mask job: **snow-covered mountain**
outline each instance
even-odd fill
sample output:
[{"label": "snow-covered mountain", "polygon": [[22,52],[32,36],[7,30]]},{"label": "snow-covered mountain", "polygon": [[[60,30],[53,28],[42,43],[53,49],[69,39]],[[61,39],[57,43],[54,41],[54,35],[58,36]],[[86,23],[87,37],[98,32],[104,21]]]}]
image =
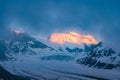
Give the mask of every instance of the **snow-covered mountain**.
[{"label": "snow-covered mountain", "polygon": [[[46,40],[40,40],[30,36],[26,33],[23,33],[17,34],[13,32],[9,38],[8,38],[4,40],[0,40],[0,63],[1,67],[5,68],[6,70],[15,75],[25,76],[33,78],[39,80],[64,80],[87,80],[98,79],[103,80],[104,78],[113,79],[119,80],[120,66],[120,54],[116,52],[111,48],[107,48],[103,47],[102,42],[99,42],[99,43],[95,45],[95,44],[88,45],[84,44],[79,45],[75,45],[67,43],[64,45],[60,45],[50,42],[48,41],[50,40],[44,41]],[[90,72],[84,73],[86,72],[82,69],[92,70],[92,72]],[[101,76],[101,73],[104,72],[104,75]],[[113,77],[113,72],[115,73]],[[106,70],[109,70],[107,73]],[[106,75],[108,76],[103,76]],[[100,68],[100,72],[99,70]],[[108,75],[109,73],[109,77]]]},{"label": "snow-covered mountain", "polygon": [[103,49],[102,42],[101,42],[96,45],[91,45],[89,46],[85,45],[85,49],[84,50],[86,55],[83,57],[78,59],[76,62],[85,66],[96,68],[107,69],[113,69],[114,68],[120,70],[120,54],[116,53],[115,50],[114,50],[111,48],[108,49],[104,48]]},{"label": "snow-covered mountain", "polygon": [[31,37],[27,34],[25,33],[21,33],[19,34],[13,33],[9,39],[5,40],[0,40],[0,54],[1,52],[0,56],[1,54],[0,59],[1,60],[13,59],[13,56],[18,55],[27,55],[38,54],[36,50],[37,49],[39,49],[39,51],[43,50],[44,52],[44,48],[46,51],[47,49],[51,51],[54,50],[54,49],[41,42],[36,40],[36,39]]}]

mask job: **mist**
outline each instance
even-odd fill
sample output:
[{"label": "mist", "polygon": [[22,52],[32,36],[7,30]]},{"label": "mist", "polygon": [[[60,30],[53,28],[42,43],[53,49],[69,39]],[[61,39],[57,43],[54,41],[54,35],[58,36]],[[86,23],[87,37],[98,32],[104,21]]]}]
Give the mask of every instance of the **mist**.
[{"label": "mist", "polygon": [[120,42],[119,44],[120,36],[119,38],[120,30],[120,8],[119,1],[115,0],[117,1],[110,0],[108,1],[100,0],[98,1],[94,0],[88,1],[90,0],[59,0],[39,0],[14,0],[1,0],[0,3],[0,37],[1,39],[9,34],[10,29],[19,29],[34,35],[39,34],[48,35],[54,32],[67,32],[72,31],[84,34],[90,34],[96,37],[99,41],[103,41],[106,45],[107,46],[112,47],[118,49],[119,49]]}]

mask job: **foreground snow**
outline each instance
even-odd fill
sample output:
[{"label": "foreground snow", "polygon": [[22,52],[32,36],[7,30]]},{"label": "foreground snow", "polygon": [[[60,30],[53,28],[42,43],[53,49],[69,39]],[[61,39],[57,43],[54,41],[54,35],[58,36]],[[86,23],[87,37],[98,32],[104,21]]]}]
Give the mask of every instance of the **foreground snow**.
[{"label": "foreground snow", "polygon": [[104,80],[108,79],[109,80],[120,80],[120,72],[115,70],[107,70],[91,68],[83,66],[79,64],[76,64],[75,60],[66,61],[58,60],[41,60],[41,55],[34,55],[30,56],[23,56],[25,57],[21,56],[21,57],[19,56],[17,60],[13,61],[5,62],[1,64],[4,68],[14,74],[23,76],[27,76],[32,77],[39,80]]}]

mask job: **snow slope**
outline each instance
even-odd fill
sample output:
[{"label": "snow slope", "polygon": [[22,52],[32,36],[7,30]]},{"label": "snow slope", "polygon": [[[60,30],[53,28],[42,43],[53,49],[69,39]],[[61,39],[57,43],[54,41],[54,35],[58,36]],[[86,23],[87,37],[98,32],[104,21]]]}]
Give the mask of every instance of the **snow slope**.
[{"label": "snow slope", "polygon": [[76,45],[68,43],[63,44],[65,45],[60,45],[52,43],[47,40],[37,39],[32,37],[25,33],[21,33],[23,34],[14,34],[13,33],[12,38],[5,40],[0,40],[0,65],[8,71],[13,74],[16,75],[29,77],[36,80],[120,80],[120,54],[115,52],[116,51],[111,48],[109,49],[103,47],[101,42],[96,45],[90,44],[92,45],[81,44],[83,45]]},{"label": "snow slope", "polygon": [[50,60],[52,61],[46,60],[48,61],[44,60],[41,60],[40,58],[41,56],[36,55],[34,56],[25,56],[19,57],[17,61],[15,61],[3,62],[5,63],[1,65],[10,72],[14,74],[20,75],[23,76],[27,76],[32,77],[39,80],[57,80],[55,79],[62,80],[119,80],[120,78],[120,72],[115,70],[111,70],[99,69],[91,68],[80,65],[75,63],[74,60],[70,61],[64,61]]}]

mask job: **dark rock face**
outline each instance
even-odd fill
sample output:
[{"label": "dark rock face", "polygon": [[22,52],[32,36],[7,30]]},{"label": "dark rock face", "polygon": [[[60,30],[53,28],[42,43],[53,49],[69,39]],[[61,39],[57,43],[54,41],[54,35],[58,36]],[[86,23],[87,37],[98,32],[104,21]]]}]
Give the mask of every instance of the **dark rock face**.
[{"label": "dark rock face", "polygon": [[84,58],[85,59],[78,59],[77,62],[78,64],[82,64],[82,65],[95,68],[104,69],[111,69],[120,67],[120,65],[107,63],[98,61],[97,60]]},{"label": "dark rock face", "polygon": [[14,75],[10,73],[0,66],[0,80],[30,80],[30,78],[21,77],[16,75]]},{"label": "dark rock face", "polygon": [[[104,69],[109,69],[118,68],[119,69],[120,68],[119,61],[117,61],[117,58],[120,58],[119,54],[116,53],[112,48],[108,49],[102,48],[102,43],[101,42],[96,45],[91,45],[89,46],[85,45],[85,52],[86,56],[82,58],[80,58],[76,61],[79,65],[80,64],[90,67]],[[106,60],[110,61],[108,62],[104,60]]]},{"label": "dark rock face", "polygon": [[67,47],[65,49],[70,53],[81,53],[83,50],[84,49],[76,48],[71,49]]}]

